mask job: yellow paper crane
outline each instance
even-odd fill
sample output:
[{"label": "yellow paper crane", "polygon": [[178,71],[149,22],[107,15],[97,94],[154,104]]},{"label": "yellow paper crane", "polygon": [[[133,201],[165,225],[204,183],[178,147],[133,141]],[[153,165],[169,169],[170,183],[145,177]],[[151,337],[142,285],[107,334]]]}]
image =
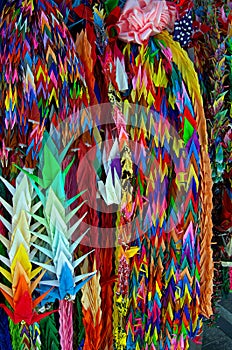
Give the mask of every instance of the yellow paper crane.
[{"label": "yellow paper crane", "polygon": [[37,277],[35,281],[31,282],[31,280],[43,269],[39,267],[33,270],[30,262],[28,256],[27,252],[23,244],[20,244],[11,265],[11,273],[4,268],[0,267],[0,271],[12,284],[12,289],[0,283],[0,289],[3,294],[10,305],[12,307],[13,311],[8,308],[5,304],[0,304],[0,305],[6,312],[8,316],[12,319],[14,323],[25,322],[29,325],[34,324],[32,323],[37,322],[43,318],[54,312],[55,311],[50,311],[43,314],[38,314],[35,312],[35,308],[41,301],[50,291],[50,290],[47,291],[35,300],[32,299],[32,294],[34,290],[40,281],[44,274],[45,270]]}]

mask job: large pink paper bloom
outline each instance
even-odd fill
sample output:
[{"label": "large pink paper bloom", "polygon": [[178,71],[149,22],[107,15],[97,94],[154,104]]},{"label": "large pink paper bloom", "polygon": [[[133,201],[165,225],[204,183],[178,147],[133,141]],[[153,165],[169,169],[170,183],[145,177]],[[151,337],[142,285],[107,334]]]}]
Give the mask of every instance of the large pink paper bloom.
[{"label": "large pink paper bloom", "polygon": [[131,42],[135,42],[141,44],[147,41],[149,37],[155,35],[159,33],[165,29],[172,31],[174,27],[174,23],[176,18],[176,9],[175,5],[164,0],[159,1],[153,0],[128,0],[125,6],[117,24],[119,28],[119,37],[122,41]]}]

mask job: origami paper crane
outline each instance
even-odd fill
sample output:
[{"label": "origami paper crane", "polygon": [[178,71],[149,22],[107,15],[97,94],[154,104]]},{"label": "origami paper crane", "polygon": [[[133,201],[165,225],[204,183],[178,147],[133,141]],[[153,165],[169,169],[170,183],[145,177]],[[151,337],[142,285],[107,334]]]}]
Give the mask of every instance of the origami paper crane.
[{"label": "origami paper crane", "polygon": [[[34,258],[32,262],[49,271],[53,279],[40,281],[40,290],[46,290],[48,285],[55,287],[49,294],[46,301],[53,301],[57,298],[60,300],[67,298],[74,298],[76,294],[82,287],[96,272],[92,272],[75,276],[74,270],[92,251],[73,261],[73,253],[87,232],[83,233],[75,242],[71,243],[71,239],[74,232],[78,227],[86,214],[79,218],[71,227],[70,222],[83,204],[83,202],[73,210],[67,213],[69,207],[82,193],[66,201],[65,190],[65,178],[69,170],[72,165],[73,161],[62,171],[62,162],[69,147],[71,142],[65,147],[64,151],[60,154],[51,138],[47,136],[43,151],[41,169],[42,178],[28,172],[27,174],[43,206],[43,217],[33,214],[30,215],[40,224],[46,229],[45,235],[39,231],[32,232],[40,241],[40,243],[31,243],[35,248],[44,255],[43,261]],[[49,259],[50,263],[44,261]],[[41,190],[37,185],[39,183]]]},{"label": "origami paper crane", "polygon": [[[68,29],[63,23],[61,14],[55,1],[40,0],[26,1],[17,0],[10,5],[5,1],[0,3],[1,12],[0,35],[0,55],[1,67],[0,78],[1,102],[0,106],[2,115],[0,132],[2,143],[0,149],[0,156],[3,165],[8,166],[11,155],[10,149],[14,154],[18,152],[18,148],[24,147],[26,163],[34,168],[42,144],[43,132],[48,121],[55,124],[75,112],[75,106],[84,100],[87,104],[87,91],[83,75],[83,69],[75,50],[74,42]],[[3,9],[3,3],[7,4]]]},{"label": "origami paper crane", "polygon": [[0,216],[0,219],[9,231],[9,239],[0,234],[0,239],[7,249],[9,259],[1,254],[0,259],[10,270],[0,267],[0,272],[13,286],[10,288],[0,282],[0,290],[14,311],[10,310],[4,303],[0,305],[16,324],[23,321],[31,325],[52,312],[38,315],[35,311],[35,308],[38,304],[49,292],[49,290],[38,298],[33,301],[32,293],[43,276],[45,271],[40,274],[35,281],[31,281],[43,268],[38,268],[32,271],[32,266],[29,258],[36,252],[30,251],[31,245],[31,238],[30,229],[36,229],[38,224],[30,226],[31,218],[28,212],[35,213],[42,203],[38,203],[32,206],[32,199],[34,198],[33,189],[25,174],[21,172],[16,179],[16,187],[12,186],[8,181],[1,177],[2,182],[4,183],[12,195],[12,206],[0,197],[2,204],[11,216],[11,220],[9,223],[4,217]]},{"label": "origami paper crane", "polygon": [[109,155],[107,155],[107,151],[106,149],[108,145],[106,143],[104,146],[102,158],[103,163],[106,175],[105,185],[102,180],[98,181],[98,190],[107,205],[116,204],[121,204],[121,184],[120,179],[121,171],[120,156],[117,139],[116,139],[109,152]]},{"label": "origami paper crane", "polygon": [[[35,193],[26,175],[21,172],[16,179],[16,187],[12,186],[11,183],[2,177],[0,177],[1,181],[5,184],[12,196],[12,206],[5,200],[0,196],[1,203],[8,212],[11,217],[11,222],[8,222],[4,217],[0,215],[0,219],[5,226],[8,230],[9,240],[5,237],[1,235],[0,239],[7,249],[9,257],[9,261],[12,262],[13,258],[18,247],[22,242],[29,255],[30,247],[30,243],[33,239],[31,236],[30,230],[34,230],[38,227],[38,223],[31,225],[31,217],[28,212],[34,213],[38,210],[41,205],[39,202],[33,205],[32,206],[32,202],[35,197]],[[31,252],[31,257],[34,253]],[[10,266],[8,261],[7,265]]]},{"label": "origami paper crane", "polygon": [[105,184],[101,181],[98,182],[98,189],[104,200],[107,205],[116,204],[120,204],[121,202],[121,184],[116,170],[115,167],[113,172],[114,176],[114,184],[113,181],[112,171],[111,168],[107,176]]},{"label": "origami paper crane", "polygon": [[31,270],[31,265],[28,259],[27,253],[23,245],[21,243],[18,250],[12,263],[11,274],[6,270],[1,267],[0,271],[12,284],[12,289],[0,283],[0,289],[3,294],[10,305],[12,307],[13,311],[8,308],[5,304],[0,304],[0,305],[6,312],[8,316],[12,319],[14,323],[25,322],[30,325],[38,321],[52,313],[55,312],[54,310],[46,312],[42,314],[38,314],[35,312],[35,308],[41,301],[50,291],[50,290],[47,291],[35,300],[32,299],[32,294],[43,275],[45,271],[40,274],[35,281],[31,283],[31,279],[38,274],[41,270],[41,268],[38,268],[32,271]]}]

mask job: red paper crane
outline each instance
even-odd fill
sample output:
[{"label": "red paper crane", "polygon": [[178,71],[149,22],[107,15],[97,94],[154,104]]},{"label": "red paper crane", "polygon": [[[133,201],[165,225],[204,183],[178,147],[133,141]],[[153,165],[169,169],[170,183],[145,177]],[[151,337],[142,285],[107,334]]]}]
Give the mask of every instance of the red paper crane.
[{"label": "red paper crane", "polygon": [[[50,291],[51,289],[42,294],[42,295],[34,300],[32,298],[32,294],[38,283],[39,283],[45,272],[45,271],[40,274],[35,281],[31,283],[30,279],[26,270],[19,261],[16,261],[15,267],[13,272],[13,276],[4,269],[0,267],[0,272],[12,282],[12,289],[0,283],[0,290],[10,305],[13,310],[11,310],[4,304],[0,304],[0,307],[2,307],[10,318],[12,319],[14,323],[24,322],[31,326],[34,322],[38,322],[43,318],[56,311],[57,310],[53,310],[42,314],[36,314],[35,308],[41,301]],[[35,276],[38,272],[42,269],[37,269],[33,272]]]}]

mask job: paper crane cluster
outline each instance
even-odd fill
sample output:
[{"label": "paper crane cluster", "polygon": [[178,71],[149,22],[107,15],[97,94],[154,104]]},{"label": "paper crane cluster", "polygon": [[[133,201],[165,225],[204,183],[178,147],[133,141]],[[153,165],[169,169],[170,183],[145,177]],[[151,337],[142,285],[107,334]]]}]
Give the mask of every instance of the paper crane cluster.
[{"label": "paper crane cluster", "polygon": [[30,281],[41,271],[41,267],[32,271],[32,265],[30,259],[31,237],[30,230],[30,221],[29,211],[34,212],[39,208],[38,204],[32,205],[33,193],[32,188],[26,176],[20,173],[17,178],[15,188],[8,182],[2,178],[2,180],[8,188],[12,195],[12,202],[13,206],[9,205],[2,197],[1,200],[3,205],[10,214],[13,221],[9,222],[2,217],[2,220],[9,232],[9,239],[1,235],[1,240],[7,249],[9,259],[1,255],[1,261],[11,270],[9,271],[1,266],[1,273],[11,284],[11,288],[1,284],[1,291],[12,308],[13,312],[2,303],[1,306],[13,320],[16,323],[23,321],[30,325],[47,315],[37,315],[34,309],[47,293],[34,300],[32,294],[42,277],[44,273],[40,274],[34,282]]},{"label": "paper crane cluster", "polygon": [[[11,288],[1,283],[0,287],[3,294],[11,307],[12,311],[4,304],[0,304],[15,323],[21,322],[30,325],[54,312],[53,310],[48,312],[38,314],[35,310],[39,303],[52,302],[56,300],[72,300],[83,285],[93,276],[95,272],[75,276],[75,268],[87,257],[88,253],[74,260],[74,251],[86,233],[82,235],[71,244],[72,234],[78,227],[83,217],[78,219],[71,227],[69,222],[77,212],[80,206],[69,212],[67,210],[70,204],[76,200],[81,194],[77,195],[70,200],[66,200],[64,188],[65,177],[72,163],[62,172],[61,165],[66,150],[58,156],[54,143],[48,139],[43,149],[43,163],[41,169],[42,178],[22,169],[16,180],[16,187],[14,187],[2,177],[1,179],[12,194],[12,206],[1,197],[1,202],[12,218],[11,223],[2,217],[1,218],[9,233],[9,239],[1,235],[1,241],[7,249],[8,258],[1,256],[1,260],[11,271],[1,267],[0,272],[11,284]],[[33,298],[33,293],[40,282],[40,297]],[[46,270],[52,274],[52,279],[48,281],[45,277]],[[43,216],[36,215],[37,210],[43,207]],[[40,266],[32,271],[32,263]],[[32,205],[37,195],[39,200],[36,204]],[[51,166],[51,172],[46,172],[47,166]],[[31,225],[32,217],[36,223]],[[31,280],[40,273],[36,280]],[[57,153],[57,159],[53,157]],[[50,286],[44,290],[44,286]],[[46,190],[43,195],[42,189]],[[38,188],[36,183],[40,184]],[[39,252],[39,261],[37,257]],[[62,337],[62,329],[60,332]]]},{"label": "paper crane cluster", "polygon": [[[202,320],[212,315],[211,298],[213,289],[212,230],[212,184],[207,132],[203,106],[204,86],[201,67],[196,60],[197,73],[184,48],[195,45],[197,21],[192,21],[193,1],[116,0],[98,1],[9,0],[0,2],[0,100],[1,216],[0,237],[1,307],[10,318],[0,320],[11,339],[11,347],[18,350],[23,342],[24,349],[61,349],[65,350],[140,349],[189,349],[189,340],[198,341],[202,331]],[[213,179],[224,172],[221,155],[225,155],[224,143],[217,141],[216,162],[213,166]],[[222,107],[226,93],[220,90],[220,95],[215,97],[214,112],[223,116]],[[227,38],[228,63],[231,43]],[[217,60],[222,73],[224,61]],[[196,31],[191,42],[192,27]],[[227,133],[224,142],[230,137]]]},{"label": "paper crane cluster", "polygon": [[[7,165],[23,155],[23,165],[34,167],[41,145],[44,130],[51,122],[56,126],[61,121],[77,110],[80,102],[86,100],[82,70],[71,35],[62,21],[62,16],[57,7],[52,5],[49,1],[23,1],[19,0],[5,6],[1,14],[0,51],[1,68],[0,73],[1,108],[2,114],[0,132],[1,147],[0,151],[1,161]],[[23,153],[17,154],[21,148]],[[4,62],[8,62],[5,66]]]}]

